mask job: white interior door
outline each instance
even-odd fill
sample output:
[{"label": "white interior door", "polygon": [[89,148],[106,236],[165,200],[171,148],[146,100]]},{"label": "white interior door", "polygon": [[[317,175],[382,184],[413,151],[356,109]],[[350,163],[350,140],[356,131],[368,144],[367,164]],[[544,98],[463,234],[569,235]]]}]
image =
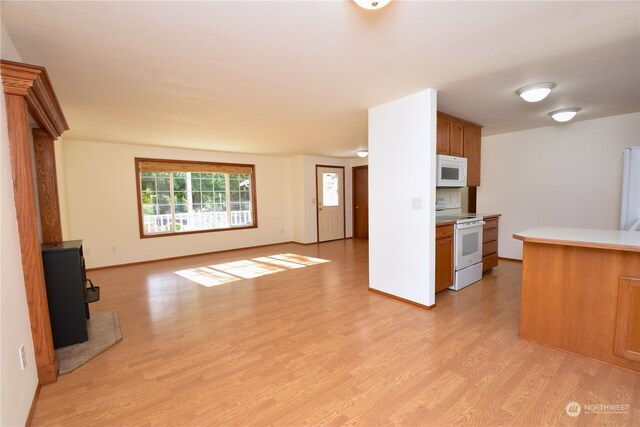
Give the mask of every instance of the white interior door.
[{"label": "white interior door", "polygon": [[343,239],[345,236],[344,199],[344,168],[340,167],[316,166],[317,179],[318,239],[319,242],[331,240]]}]

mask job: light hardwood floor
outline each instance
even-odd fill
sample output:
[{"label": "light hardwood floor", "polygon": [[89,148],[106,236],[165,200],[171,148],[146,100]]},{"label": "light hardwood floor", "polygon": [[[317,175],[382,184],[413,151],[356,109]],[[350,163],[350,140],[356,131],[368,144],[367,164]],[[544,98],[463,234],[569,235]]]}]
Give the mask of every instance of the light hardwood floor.
[{"label": "light hardwood floor", "polygon": [[[479,283],[456,293],[447,290],[437,295],[437,308],[429,311],[367,291],[367,241],[347,240],[307,246],[289,244],[89,272],[89,277],[102,286],[102,300],[92,306],[92,311],[118,311],[124,340],[55,384],[42,387],[32,425],[264,425],[347,424],[367,426],[398,424],[421,426],[461,425],[504,426],[569,425],[640,425],[640,375],[519,339],[518,334],[521,264],[503,261]],[[331,261],[206,288],[178,275],[175,271],[290,252]],[[585,404],[629,404],[627,414],[581,414],[573,419],[564,412],[569,401]]]}]

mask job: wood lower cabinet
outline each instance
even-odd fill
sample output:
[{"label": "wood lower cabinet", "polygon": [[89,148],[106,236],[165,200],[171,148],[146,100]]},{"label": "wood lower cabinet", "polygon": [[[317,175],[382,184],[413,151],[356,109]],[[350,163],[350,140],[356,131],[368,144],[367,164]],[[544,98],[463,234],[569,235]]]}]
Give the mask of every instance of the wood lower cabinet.
[{"label": "wood lower cabinet", "polygon": [[579,354],[640,373],[640,253],[632,249],[622,251],[621,246],[598,242],[564,240],[564,237],[555,238],[532,238],[515,235],[517,239],[524,240],[520,318],[520,336],[527,340]]},{"label": "wood lower cabinet", "polygon": [[616,329],[614,345],[614,351],[615,355],[633,361],[640,362],[640,279],[628,277],[621,277],[618,288],[618,295],[616,321]]},{"label": "wood lower cabinet", "polygon": [[435,287],[435,293],[446,289],[453,284],[454,274],[454,242],[453,238],[454,226],[452,223],[447,225],[440,225],[436,226],[436,240],[435,244],[436,250]]},{"label": "wood lower cabinet", "polygon": [[498,265],[498,243],[499,215],[484,216],[485,225],[483,227],[483,272],[487,271]]}]

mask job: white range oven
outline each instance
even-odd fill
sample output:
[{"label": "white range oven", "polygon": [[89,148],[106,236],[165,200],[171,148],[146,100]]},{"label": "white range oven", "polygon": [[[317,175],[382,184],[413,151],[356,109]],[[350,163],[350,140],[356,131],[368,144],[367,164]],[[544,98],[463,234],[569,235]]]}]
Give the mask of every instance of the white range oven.
[{"label": "white range oven", "polygon": [[459,290],[477,281],[481,280],[482,276],[482,265],[483,226],[485,222],[482,217],[474,217],[457,220],[454,226],[454,284],[448,289]]}]

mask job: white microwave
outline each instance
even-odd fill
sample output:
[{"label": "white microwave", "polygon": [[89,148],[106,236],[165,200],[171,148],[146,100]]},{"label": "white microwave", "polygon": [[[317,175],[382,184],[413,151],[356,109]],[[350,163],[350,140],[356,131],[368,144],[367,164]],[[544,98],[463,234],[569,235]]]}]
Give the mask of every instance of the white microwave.
[{"label": "white microwave", "polygon": [[467,183],[467,159],[462,157],[458,157],[443,155],[437,155],[436,180],[436,187],[466,187]]}]

